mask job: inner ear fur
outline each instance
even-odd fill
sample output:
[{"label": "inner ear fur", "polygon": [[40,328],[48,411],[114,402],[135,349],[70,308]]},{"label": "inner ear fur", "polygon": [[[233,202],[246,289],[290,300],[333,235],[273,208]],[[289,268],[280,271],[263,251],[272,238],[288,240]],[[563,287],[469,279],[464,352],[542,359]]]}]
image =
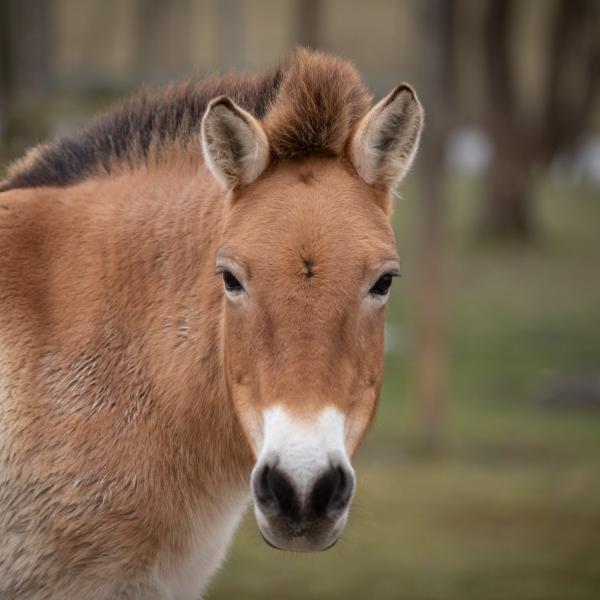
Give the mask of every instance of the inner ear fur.
[{"label": "inner ear fur", "polygon": [[269,142],[261,124],[249,113],[240,107],[225,95],[212,100],[208,105],[202,121],[201,130],[201,142],[206,165],[224,190],[230,190],[240,185],[252,183],[266,168],[270,160]]},{"label": "inner ear fur", "polygon": [[408,172],[416,154],[424,120],[424,112],[415,92],[408,84],[402,83],[372,108],[359,123],[352,136],[348,148],[349,157],[359,176],[366,182],[386,191],[391,191],[396,187]]}]

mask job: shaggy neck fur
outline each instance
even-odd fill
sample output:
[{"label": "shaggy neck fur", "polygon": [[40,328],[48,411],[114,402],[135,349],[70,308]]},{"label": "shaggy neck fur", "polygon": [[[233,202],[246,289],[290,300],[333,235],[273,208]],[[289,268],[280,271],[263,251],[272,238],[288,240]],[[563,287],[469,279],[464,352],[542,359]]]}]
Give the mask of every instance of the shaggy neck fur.
[{"label": "shaggy neck fur", "polygon": [[[254,460],[234,413],[224,382],[221,338],[222,283],[214,273],[214,255],[226,203],[204,167],[199,172],[158,170],[84,182],[66,189],[16,190],[2,195],[0,258],[0,503],[0,597],[71,597],[194,598],[220,561],[248,496],[250,471]],[[181,570],[190,561],[190,590],[171,595],[173,587],[187,577]],[[104,588],[112,580],[116,588]]]}]

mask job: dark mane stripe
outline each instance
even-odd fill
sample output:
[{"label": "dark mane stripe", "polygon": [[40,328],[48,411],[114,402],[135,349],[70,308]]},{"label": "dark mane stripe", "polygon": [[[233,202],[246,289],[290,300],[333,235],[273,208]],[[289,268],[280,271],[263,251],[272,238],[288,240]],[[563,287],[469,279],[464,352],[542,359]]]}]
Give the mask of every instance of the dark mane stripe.
[{"label": "dark mane stripe", "polygon": [[34,148],[10,168],[7,180],[0,185],[0,190],[46,186],[67,186],[89,178],[111,173],[115,165],[132,169],[147,163],[151,153],[167,157],[178,148],[185,152],[194,143],[199,148],[199,132],[201,120],[208,103],[214,97],[226,95],[263,122],[271,144],[273,157],[283,159],[314,153],[339,154],[351,129],[368,108],[371,99],[354,68],[350,63],[335,57],[299,48],[289,59],[274,69],[260,76],[234,75],[208,78],[200,82],[188,82],[157,91],[144,91],[124,101],[120,106],[94,121],[80,133]]}]

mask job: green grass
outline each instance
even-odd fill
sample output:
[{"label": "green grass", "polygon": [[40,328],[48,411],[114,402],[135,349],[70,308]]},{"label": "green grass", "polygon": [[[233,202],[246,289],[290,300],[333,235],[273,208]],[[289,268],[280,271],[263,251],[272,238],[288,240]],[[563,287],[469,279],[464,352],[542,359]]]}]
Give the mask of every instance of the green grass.
[{"label": "green grass", "polygon": [[458,181],[452,185],[444,254],[447,286],[446,328],[448,345],[449,377],[445,427],[439,453],[430,457],[419,451],[420,427],[414,392],[414,331],[418,197],[410,189],[397,205],[395,219],[398,245],[404,265],[404,277],[395,285],[389,323],[395,342],[387,360],[385,382],[377,422],[356,460],[359,487],[344,540],[326,554],[296,555],[271,550],[262,542],[250,513],[241,528],[228,560],[209,591],[208,600],[284,598],[289,599],[482,599],[548,600],[593,599],[600,597],[600,413],[556,412],[541,408],[536,400],[541,385],[556,375],[600,372],[600,204],[596,190],[562,189],[548,182],[537,195],[541,236],[533,247],[478,246],[470,233],[478,190],[476,184]]}]

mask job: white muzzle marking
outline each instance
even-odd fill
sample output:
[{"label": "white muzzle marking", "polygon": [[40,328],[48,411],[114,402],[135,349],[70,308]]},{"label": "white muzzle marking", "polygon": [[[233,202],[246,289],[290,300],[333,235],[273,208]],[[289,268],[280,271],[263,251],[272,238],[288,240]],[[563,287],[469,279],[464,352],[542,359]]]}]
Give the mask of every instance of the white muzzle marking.
[{"label": "white muzzle marking", "polygon": [[258,524],[265,538],[272,544],[280,548],[295,550],[315,550],[324,549],[336,542],[346,522],[350,501],[354,491],[355,477],[349,460],[345,442],[345,417],[340,411],[330,406],[311,419],[300,419],[291,415],[279,405],[264,411],[264,434],[261,450],[252,476],[255,512]]},{"label": "white muzzle marking", "polygon": [[347,454],[345,443],[345,416],[338,410],[331,407],[326,408],[314,419],[307,421],[290,416],[283,408],[276,406],[264,411],[264,435],[263,446],[257,464],[274,462],[294,483],[300,496],[305,496],[319,475],[332,464],[340,465],[353,473]]}]

